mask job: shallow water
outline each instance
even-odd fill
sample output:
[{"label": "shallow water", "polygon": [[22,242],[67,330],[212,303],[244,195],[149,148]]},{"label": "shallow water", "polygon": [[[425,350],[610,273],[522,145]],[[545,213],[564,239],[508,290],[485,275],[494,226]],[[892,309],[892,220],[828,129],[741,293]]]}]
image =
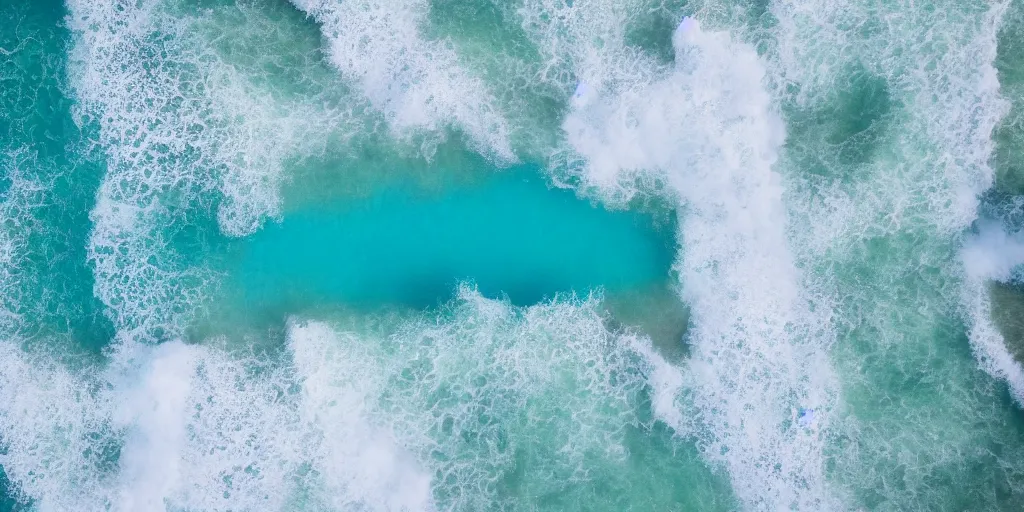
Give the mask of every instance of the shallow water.
[{"label": "shallow water", "polygon": [[459,283],[470,282],[483,296],[524,307],[571,293],[586,294],[594,290],[613,296],[639,290],[668,289],[670,269],[675,250],[670,217],[611,210],[576,197],[571,190],[551,189],[535,169],[512,169],[473,183],[454,183],[441,189],[390,185],[378,189],[367,196],[346,197],[331,203],[320,202],[288,211],[284,218],[241,240],[225,244],[220,254],[210,254],[207,260],[223,262],[217,270],[225,276],[218,307],[207,321],[236,327],[248,319],[269,319],[281,323],[290,315],[338,307],[370,312],[386,309],[436,309],[452,299]]}]

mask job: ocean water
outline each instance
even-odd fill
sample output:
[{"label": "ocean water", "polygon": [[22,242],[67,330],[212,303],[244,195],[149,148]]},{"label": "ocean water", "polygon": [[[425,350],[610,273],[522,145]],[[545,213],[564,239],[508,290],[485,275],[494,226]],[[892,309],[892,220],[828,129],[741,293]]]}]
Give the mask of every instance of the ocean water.
[{"label": "ocean water", "polygon": [[1024,497],[1024,6],[1019,0],[901,2],[796,0],[1,0],[0,5],[0,511],[918,510],[1018,510]]}]

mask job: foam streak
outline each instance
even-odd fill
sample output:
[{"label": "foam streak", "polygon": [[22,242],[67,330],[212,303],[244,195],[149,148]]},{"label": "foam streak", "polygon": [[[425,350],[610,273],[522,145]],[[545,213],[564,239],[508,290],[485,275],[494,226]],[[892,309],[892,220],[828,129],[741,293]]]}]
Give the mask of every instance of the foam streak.
[{"label": "foam streak", "polygon": [[509,144],[509,128],[483,81],[465,70],[449,42],[427,40],[419,28],[430,6],[424,0],[405,0],[387,3],[361,0],[293,0],[294,4],[320,23],[334,64],[346,79],[354,83],[357,88],[383,116],[396,136],[408,139],[415,135],[425,136],[423,152],[429,158],[448,125],[464,131],[475,149],[501,163],[511,163],[517,160]]},{"label": "foam streak", "polygon": [[[643,87],[618,88],[578,105],[563,124],[571,145],[586,161],[586,172],[581,176],[587,186],[610,198],[629,198],[637,175],[654,174],[681,204],[683,218],[679,235],[682,247],[678,264],[683,296],[693,308],[692,355],[689,365],[690,414],[676,415],[673,426],[682,434],[695,436],[705,457],[728,468],[736,493],[750,507],[818,509],[836,506],[825,479],[823,448],[836,389],[826,352],[832,336],[827,323],[811,313],[787,241],[780,179],[771,169],[785,134],[781,122],[772,112],[771,99],[763,87],[764,68],[753,49],[732,40],[728,34],[705,32],[691,19],[678,27],[673,39],[676,52],[675,69]],[[809,427],[796,421],[798,416],[816,418]],[[800,411],[814,411],[810,417]]]}]

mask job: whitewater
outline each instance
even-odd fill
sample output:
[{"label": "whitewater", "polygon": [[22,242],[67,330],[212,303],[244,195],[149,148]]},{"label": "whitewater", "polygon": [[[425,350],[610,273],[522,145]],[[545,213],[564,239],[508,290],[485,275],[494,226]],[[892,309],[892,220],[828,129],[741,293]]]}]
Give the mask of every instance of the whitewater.
[{"label": "whitewater", "polygon": [[756,510],[1018,510],[1024,497],[1024,4],[1019,0],[800,0],[0,0],[0,511],[225,511]]}]

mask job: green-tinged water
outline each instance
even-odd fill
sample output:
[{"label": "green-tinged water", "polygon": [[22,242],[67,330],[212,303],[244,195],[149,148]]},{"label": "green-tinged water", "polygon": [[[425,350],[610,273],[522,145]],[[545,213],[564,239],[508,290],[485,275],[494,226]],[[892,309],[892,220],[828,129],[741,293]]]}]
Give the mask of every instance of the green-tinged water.
[{"label": "green-tinged water", "polygon": [[807,1],[417,0],[138,0],[7,1],[0,10],[0,510],[54,511],[917,510],[1017,510],[1024,499],[1024,125],[1024,4],[1015,0],[899,3]]}]

